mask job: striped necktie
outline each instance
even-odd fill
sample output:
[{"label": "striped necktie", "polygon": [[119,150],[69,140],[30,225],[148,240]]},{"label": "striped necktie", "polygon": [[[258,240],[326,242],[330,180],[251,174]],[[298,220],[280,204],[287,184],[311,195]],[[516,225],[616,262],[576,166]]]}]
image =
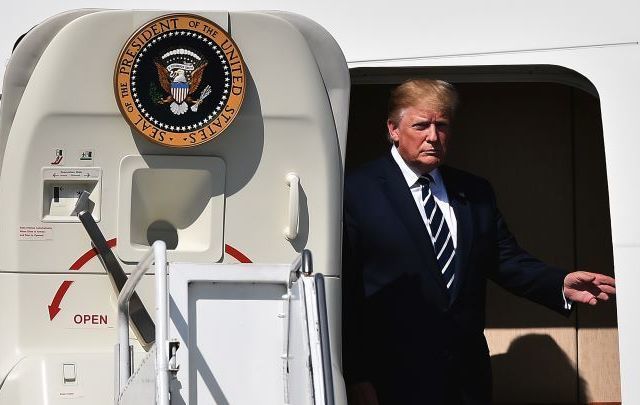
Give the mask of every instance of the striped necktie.
[{"label": "striped necktie", "polygon": [[455,275],[454,271],[455,255],[455,250],[451,234],[449,228],[442,212],[435,200],[429,185],[433,183],[433,178],[429,175],[423,175],[417,181],[421,185],[422,191],[422,202],[430,231],[432,242],[436,256],[437,262],[447,289],[451,288]]}]

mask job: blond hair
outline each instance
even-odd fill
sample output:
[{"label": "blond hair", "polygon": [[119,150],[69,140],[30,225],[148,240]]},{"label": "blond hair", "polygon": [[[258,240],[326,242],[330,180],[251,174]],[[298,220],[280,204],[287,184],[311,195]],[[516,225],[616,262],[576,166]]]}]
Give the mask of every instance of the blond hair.
[{"label": "blond hair", "polygon": [[393,90],[390,95],[388,107],[388,119],[395,125],[399,124],[403,109],[414,106],[426,106],[437,111],[445,114],[452,118],[455,112],[458,102],[458,95],[453,85],[447,82],[441,80],[423,79],[411,79],[404,82]]}]

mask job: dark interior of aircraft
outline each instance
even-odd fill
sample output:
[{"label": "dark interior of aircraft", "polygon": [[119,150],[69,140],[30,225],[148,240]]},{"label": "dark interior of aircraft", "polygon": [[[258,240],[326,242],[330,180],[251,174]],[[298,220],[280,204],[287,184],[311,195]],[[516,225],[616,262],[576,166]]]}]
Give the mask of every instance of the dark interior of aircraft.
[{"label": "dark interior of aircraft", "polygon": [[[487,178],[494,187],[501,210],[521,246],[543,260],[568,269],[586,269],[613,275],[613,258],[605,155],[599,98],[596,90],[588,80],[575,72],[557,67],[515,67],[368,69],[352,69],[351,101],[346,156],[346,175],[356,167],[389,151],[390,145],[386,137],[387,98],[391,89],[403,80],[414,77],[438,78],[454,83],[460,95],[460,105],[454,120],[447,164]],[[486,333],[491,351],[494,377],[494,399],[496,403],[587,403],[619,400],[619,364],[615,302],[589,309],[582,305],[567,319],[545,308],[518,298],[490,282],[488,294]]]}]

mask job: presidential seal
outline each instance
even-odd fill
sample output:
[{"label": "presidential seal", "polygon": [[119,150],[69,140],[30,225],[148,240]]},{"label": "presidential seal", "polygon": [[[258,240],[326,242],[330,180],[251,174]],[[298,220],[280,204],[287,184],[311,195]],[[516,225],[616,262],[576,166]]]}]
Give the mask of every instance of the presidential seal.
[{"label": "presidential seal", "polygon": [[146,24],[131,36],[121,52],[116,65],[114,77],[114,87],[117,103],[126,121],[138,132],[152,142],[172,147],[191,147],[210,141],[224,131],[232,122],[239,112],[245,93],[246,79],[244,62],[237,46],[226,32],[216,24],[199,16],[187,14],[173,14],[160,17]]}]

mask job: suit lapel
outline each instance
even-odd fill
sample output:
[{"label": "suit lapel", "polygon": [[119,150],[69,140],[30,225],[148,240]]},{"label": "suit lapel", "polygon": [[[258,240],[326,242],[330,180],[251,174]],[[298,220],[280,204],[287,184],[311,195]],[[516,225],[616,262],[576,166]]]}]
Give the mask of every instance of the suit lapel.
[{"label": "suit lapel", "polygon": [[446,288],[438,267],[434,251],[429,239],[429,235],[420,213],[411,192],[406,183],[405,179],[396,163],[389,157],[384,174],[380,179],[382,183],[382,188],[393,207],[395,212],[411,235],[411,239],[415,242],[417,250],[421,253],[425,269],[423,274],[427,273],[430,278],[438,285],[439,294],[438,298],[441,303],[448,307],[448,300]]},{"label": "suit lapel", "polygon": [[457,298],[468,272],[468,265],[469,255],[473,238],[473,224],[470,203],[461,184],[455,176],[445,167],[441,167],[440,170],[442,174],[450,204],[453,209],[456,218],[457,226],[457,241],[455,261],[455,278],[450,294],[450,302],[453,303]]}]

